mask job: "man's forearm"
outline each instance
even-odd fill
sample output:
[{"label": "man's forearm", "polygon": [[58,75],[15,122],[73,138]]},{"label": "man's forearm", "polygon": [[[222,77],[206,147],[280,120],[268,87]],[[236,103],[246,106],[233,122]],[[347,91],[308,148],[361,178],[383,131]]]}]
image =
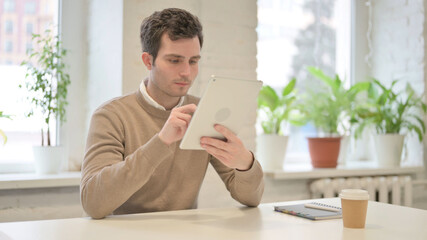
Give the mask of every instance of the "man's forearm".
[{"label": "man's forearm", "polygon": [[[154,171],[161,163],[165,159],[173,152],[166,146],[160,146],[166,149],[155,151],[149,149],[159,149],[159,145],[164,145],[156,135],[146,144],[137,149],[134,153],[128,156],[123,160],[112,160],[114,155],[90,153],[88,155],[89,159],[85,159],[81,188],[81,200],[83,207],[88,214],[94,218],[102,218],[110,214],[124,203],[150,179]],[[98,152],[103,152],[99,148]]]}]

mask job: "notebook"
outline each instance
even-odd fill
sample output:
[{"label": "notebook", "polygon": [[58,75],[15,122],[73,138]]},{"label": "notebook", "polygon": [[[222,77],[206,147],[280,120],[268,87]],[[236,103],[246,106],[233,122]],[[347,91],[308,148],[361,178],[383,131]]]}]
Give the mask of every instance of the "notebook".
[{"label": "notebook", "polygon": [[274,206],[274,210],[278,212],[284,213],[296,216],[313,220],[318,220],[333,219],[342,218],[342,212],[341,208],[320,203],[309,203],[312,205],[319,205],[319,207],[324,207],[336,209],[338,211],[331,211],[319,209],[315,209],[311,207],[310,208],[305,206],[305,204],[290,205],[280,206]]}]

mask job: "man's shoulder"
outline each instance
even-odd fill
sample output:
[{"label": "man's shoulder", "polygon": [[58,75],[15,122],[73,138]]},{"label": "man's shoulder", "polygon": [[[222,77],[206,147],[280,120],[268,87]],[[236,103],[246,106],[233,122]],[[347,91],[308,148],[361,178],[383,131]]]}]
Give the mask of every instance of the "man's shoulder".
[{"label": "man's shoulder", "polygon": [[137,97],[135,92],[131,92],[133,93],[128,93],[128,94],[113,98],[101,104],[95,111],[105,110],[109,111],[113,111],[118,108],[121,109],[126,108],[126,106],[129,106],[133,104],[137,104]]}]

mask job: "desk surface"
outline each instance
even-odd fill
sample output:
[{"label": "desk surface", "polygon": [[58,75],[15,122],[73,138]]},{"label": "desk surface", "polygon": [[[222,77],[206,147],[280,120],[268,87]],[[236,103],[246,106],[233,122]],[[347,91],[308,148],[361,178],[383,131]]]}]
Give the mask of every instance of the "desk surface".
[{"label": "desk surface", "polygon": [[[282,205],[300,203],[307,201],[297,201],[272,204],[264,204],[256,208],[234,208],[189,210],[113,216],[100,220],[93,220],[89,218],[80,218],[53,220],[4,223],[0,223],[0,239],[41,239],[45,240],[56,239],[66,240],[71,239],[173,239],[308,239],[353,239],[357,240],[372,239],[427,239],[427,211],[375,202],[369,202],[366,229],[351,229],[343,228],[341,219],[314,221],[273,211],[273,205],[280,204]],[[339,198],[319,200],[325,203],[340,206]]]}]

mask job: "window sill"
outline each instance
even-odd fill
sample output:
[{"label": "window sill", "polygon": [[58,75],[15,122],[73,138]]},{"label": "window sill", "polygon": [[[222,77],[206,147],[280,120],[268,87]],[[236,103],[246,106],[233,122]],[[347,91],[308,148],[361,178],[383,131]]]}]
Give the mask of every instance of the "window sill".
[{"label": "window sill", "polygon": [[[425,168],[422,166],[400,167],[390,168],[380,168],[374,165],[370,162],[354,162],[341,165],[336,168],[313,168],[309,162],[298,163],[292,162],[284,165],[284,169],[280,170],[264,171],[265,176],[272,179],[277,180],[308,179],[313,179],[329,177],[351,177],[364,176],[387,175],[410,175],[424,172]],[[33,173],[11,174],[0,174],[0,190],[15,189],[49,188],[54,187],[71,187],[80,185],[81,172],[62,172],[58,174],[50,174],[40,175]]]},{"label": "window sill", "polygon": [[264,173],[266,177],[276,180],[306,179],[313,179],[329,177],[347,177],[370,176],[395,175],[410,175],[424,172],[425,168],[422,166],[395,167],[385,168],[376,166],[373,162],[368,162],[357,161],[353,162],[349,162],[344,165],[340,165],[336,168],[313,168],[309,162],[298,163],[292,162],[284,165],[283,169],[273,170],[265,170]]},{"label": "window sill", "polygon": [[33,173],[11,174],[0,174],[0,190],[15,189],[22,189],[43,188],[60,187],[64,187],[79,186],[81,177],[81,172],[62,172],[57,174],[50,174],[40,175]]}]

